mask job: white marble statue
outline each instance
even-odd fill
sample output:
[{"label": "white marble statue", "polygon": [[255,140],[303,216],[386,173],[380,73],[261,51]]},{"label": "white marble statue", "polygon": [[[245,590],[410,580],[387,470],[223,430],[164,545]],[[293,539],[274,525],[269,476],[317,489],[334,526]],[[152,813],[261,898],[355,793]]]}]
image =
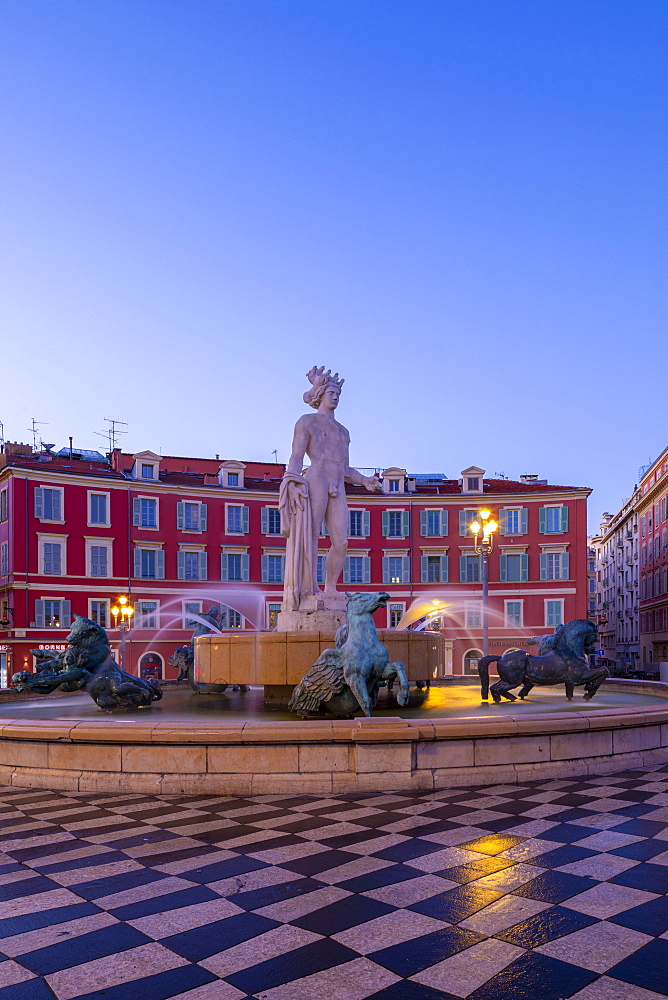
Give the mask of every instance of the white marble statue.
[{"label": "white marble statue", "polygon": [[[345,490],[346,482],[365,486],[371,492],[382,490],[378,479],[364,475],[349,466],[349,432],[334,417],[344,380],[322,366],[306,373],[312,387],[302,398],[318,412],[301,416],[295,426],[291,456],[281,486],[279,502],[282,532],[287,538],[284,586],[284,610],[299,610],[305,599],[313,596],[342,600],[336,588],[347,555],[348,511]],[[324,520],[332,543],[326,561],[324,596],[317,583],[317,558],[320,529]],[[305,454],[310,459],[310,466],[303,468]]]}]

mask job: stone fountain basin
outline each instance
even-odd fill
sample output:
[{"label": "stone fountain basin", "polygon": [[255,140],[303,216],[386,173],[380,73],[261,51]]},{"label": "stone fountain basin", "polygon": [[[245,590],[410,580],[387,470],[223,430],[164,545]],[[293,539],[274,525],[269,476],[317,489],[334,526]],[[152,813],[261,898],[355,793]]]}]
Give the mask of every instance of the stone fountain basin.
[{"label": "stone fountain basin", "polygon": [[566,702],[561,689],[544,689],[523,703],[481,706],[476,688],[462,683],[432,689],[426,700],[401,712],[392,704],[372,719],[284,721],[278,713],[269,718],[215,716],[207,696],[192,696],[204,707],[186,716],[170,710],[167,695],[165,711],[155,708],[127,717],[101,714],[77,695],[3,705],[0,723],[0,782],[17,786],[66,790],[163,794],[341,794],[349,792],[429,790],[614,772],[668,761],[668,683],[613,680],[606,682],[593,702]]}]

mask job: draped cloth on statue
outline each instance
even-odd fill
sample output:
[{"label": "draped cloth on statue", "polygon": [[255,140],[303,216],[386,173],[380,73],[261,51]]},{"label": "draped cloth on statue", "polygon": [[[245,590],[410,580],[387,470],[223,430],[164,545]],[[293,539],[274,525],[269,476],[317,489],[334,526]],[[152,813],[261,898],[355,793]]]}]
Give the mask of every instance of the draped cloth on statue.
[{"label": "draped cloth on statue", "polygon": [[313,564],[313,548],[312,515],[307,481],[303,475],[286,472],[281,483],[279,495],[279,506],[281,526],[281,532],[287,539],[285,558],[284,585],[284,610],[298,610],[303,599],[319,592],[316,581],[316,568]]}]

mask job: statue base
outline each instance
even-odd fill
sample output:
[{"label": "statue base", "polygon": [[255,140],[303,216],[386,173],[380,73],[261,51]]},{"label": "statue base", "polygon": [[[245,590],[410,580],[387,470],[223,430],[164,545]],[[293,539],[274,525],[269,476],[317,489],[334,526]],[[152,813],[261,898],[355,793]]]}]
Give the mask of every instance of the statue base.
[{"label": "statue base", "polygon": [[345,620],[347,598],[343,595],[339,598],[327,597],[323,595],[314,595],[303,599],[299,609],[287,609],[284,602],[278,617],[276,629],[279,632],[335,632]]}]

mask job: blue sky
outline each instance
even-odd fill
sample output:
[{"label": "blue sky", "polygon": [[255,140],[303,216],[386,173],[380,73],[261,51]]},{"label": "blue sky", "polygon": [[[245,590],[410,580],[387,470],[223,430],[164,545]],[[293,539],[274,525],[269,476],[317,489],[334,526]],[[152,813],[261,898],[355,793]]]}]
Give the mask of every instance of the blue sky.
[{"label": "blue sky", "polygon": [[3,192],[0,297],[3,336],[0,414],[7,438],[28,440],[30,417],[45,421],[44,440],[100,448],[105,416],[128,421],[124,448],[264,460],[286,459],[309,367],[322,363],[347,377],[338,416],[352,432],[352,461],[361,466],[397,465],[454,476],[472,463],[513,478],[532,472],[557,483],[593,486],[592,521],[629,495],[641,466],[665,447],[667,70],[668,8],[662,0],[201,0],[76,0],[5,0],[0,8],[0,182]]}]

